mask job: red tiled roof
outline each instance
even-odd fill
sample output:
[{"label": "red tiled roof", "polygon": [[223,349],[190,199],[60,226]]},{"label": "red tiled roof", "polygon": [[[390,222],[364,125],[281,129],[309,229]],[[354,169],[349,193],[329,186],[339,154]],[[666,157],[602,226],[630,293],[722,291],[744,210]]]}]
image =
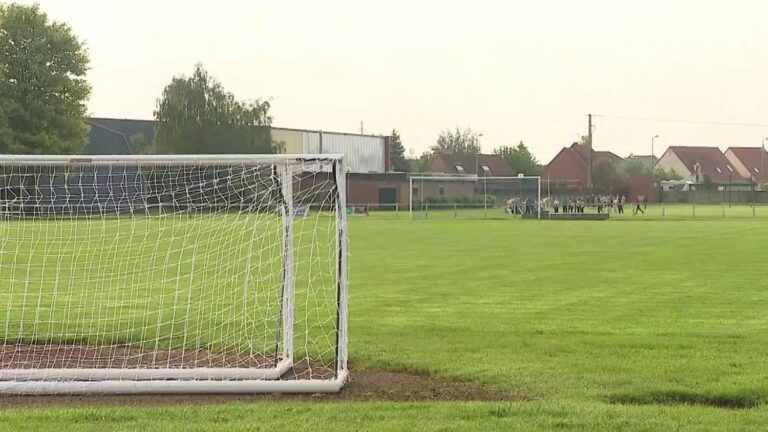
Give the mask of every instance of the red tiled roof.
[{"label": "red tiled roof", "polygon": [[716,147],[688,146],[671,146],[668,151],[672,151],[689,170],[695,174],[694,166],[700,165],[701,174],[707,176],[713,183],[726,183],[736,181],[742,181],[749,180],[743,178],[734,168],[723,153]]},{"label": "red tiled roof", "polygon": [[730,147],[727,151],[731,151],[736,158],[740,161],[749,172],[751,177],[760,182],[768,181],[768,173],[765,172],[768,168],[768,151],[760,147]]},{"label": "red tiled roof", "polygon": [[[588,179],[588,146],[575,143],[568,147],[563,147],[559,153],[546,165],[542,168],[541,173],[542,177],[548,177],[552,179],[578,181],[579,187],[586,187]],[[607,160],[616,165],[620,164],[623,160],[621,157],[609,151],[593,151],[593,165],[602,160]]]},{"label": "red tiled roof", "polygon": [[[609,159],[611,162],[616,163],[623,161],[623,158],[609,151],[597,151],[593,150],[593,165],[596,160],[605,159]],[[575,152],[585,164],[586,167],[588,161],[588,147],[577,143],[573,143],[568,149]]]}]

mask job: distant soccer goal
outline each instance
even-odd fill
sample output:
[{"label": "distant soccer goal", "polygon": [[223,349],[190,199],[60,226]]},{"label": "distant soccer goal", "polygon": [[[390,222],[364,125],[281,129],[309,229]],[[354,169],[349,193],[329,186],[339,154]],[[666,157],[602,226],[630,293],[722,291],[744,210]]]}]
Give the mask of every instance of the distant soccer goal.
[{"label": "distant soccer goal", "polygon": [[452,218],[485,219],[530,218],[541,219],[544,203],[541,194],[541,178],[537,176],[497,177],[438,175],[429,176],[411,176],[410,181],[410,219],[446,219]]},{"label": "distant soccer goal", "polygon": [[209,155],[193,156],[0,156],[0,394],[169,393],[313,393],[338,391],[347,379],[347,252],[345,182],[341,155]]}]

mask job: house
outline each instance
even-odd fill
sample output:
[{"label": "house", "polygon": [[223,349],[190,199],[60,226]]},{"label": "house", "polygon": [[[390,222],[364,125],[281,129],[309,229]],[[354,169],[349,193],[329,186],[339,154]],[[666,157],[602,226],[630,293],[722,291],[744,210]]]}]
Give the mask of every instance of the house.
[{"label": "house", "polygon": [[726,150],[725,154],[726,158],[730,161],[734,169],[745,179],[750,179],[758,183],[768,183],[768,174],[765,169],[768,169],[768,151],[760,147],[731,147]]},{"label": "house", "polygon": [[[574,142],[570,147],[564,147],[546,166],[542,167],[541,174],[542,178],[551,181],[566,183],[569,188],[580,189],[585,189],[589,187],[589,147]],[[601,161],[608,161],[618,167],[623,163],[623,159],[619,156],[609,151],[596,151],[592,150],[592,161],[593,171],[596,164]]]},{"label": "house", "polygon": [[510,177],[515,175],[515,174],[502,156],[493,154],[479,154],[466,156],[454,157],[441,156],[433,159],[425,171],[425,174],[462,175],[484,177]]},{"label": "house", "polygon": [[716,147],[688,146],[673,146],[668,148],[658,161],[657,166],[669,170],[673,170],[685,180],[695,183],[704,183],[708,181],[715,184],[743,183],[750,180],[735,170],[733,163]]}]

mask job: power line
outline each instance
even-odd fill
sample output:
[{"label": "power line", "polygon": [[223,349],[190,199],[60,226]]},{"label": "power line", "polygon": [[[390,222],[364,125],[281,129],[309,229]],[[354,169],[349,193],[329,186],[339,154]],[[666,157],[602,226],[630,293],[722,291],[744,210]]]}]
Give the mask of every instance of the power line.
[{"label": "power line", "polygon": [[631,120],[642,121],[666,122],[671,123],[686,123],[690,124],[713,125],[727,126],[746,127],[764,127],[768,128],[768,124],[752,123],[729,122],[715,121],[704,121],[680,119],[669,119],[645,117],[619,116],[610,115],[602,117],[609,119]]}]

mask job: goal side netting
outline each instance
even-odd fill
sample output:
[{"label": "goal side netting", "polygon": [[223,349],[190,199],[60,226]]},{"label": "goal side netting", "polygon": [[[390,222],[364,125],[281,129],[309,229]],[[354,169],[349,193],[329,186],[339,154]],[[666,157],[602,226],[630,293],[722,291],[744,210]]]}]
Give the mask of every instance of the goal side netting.
[{"label": "goal side netting", "polygon": [[432,175],[428,176],[412,176],[409,181],[410,185],[410,219],[501,219],[518,218],[541,219],[542,212],[546,204],[546,198],[542,197],[541,178],[537,176],[497,177],[442,175]]},{"label": "goal side netting", "polygon": [[0,394],[337,392],[347,379],[347,256],[345,181],[340,155],[219,155],[199,156],[0,156],[0,385]]}]

